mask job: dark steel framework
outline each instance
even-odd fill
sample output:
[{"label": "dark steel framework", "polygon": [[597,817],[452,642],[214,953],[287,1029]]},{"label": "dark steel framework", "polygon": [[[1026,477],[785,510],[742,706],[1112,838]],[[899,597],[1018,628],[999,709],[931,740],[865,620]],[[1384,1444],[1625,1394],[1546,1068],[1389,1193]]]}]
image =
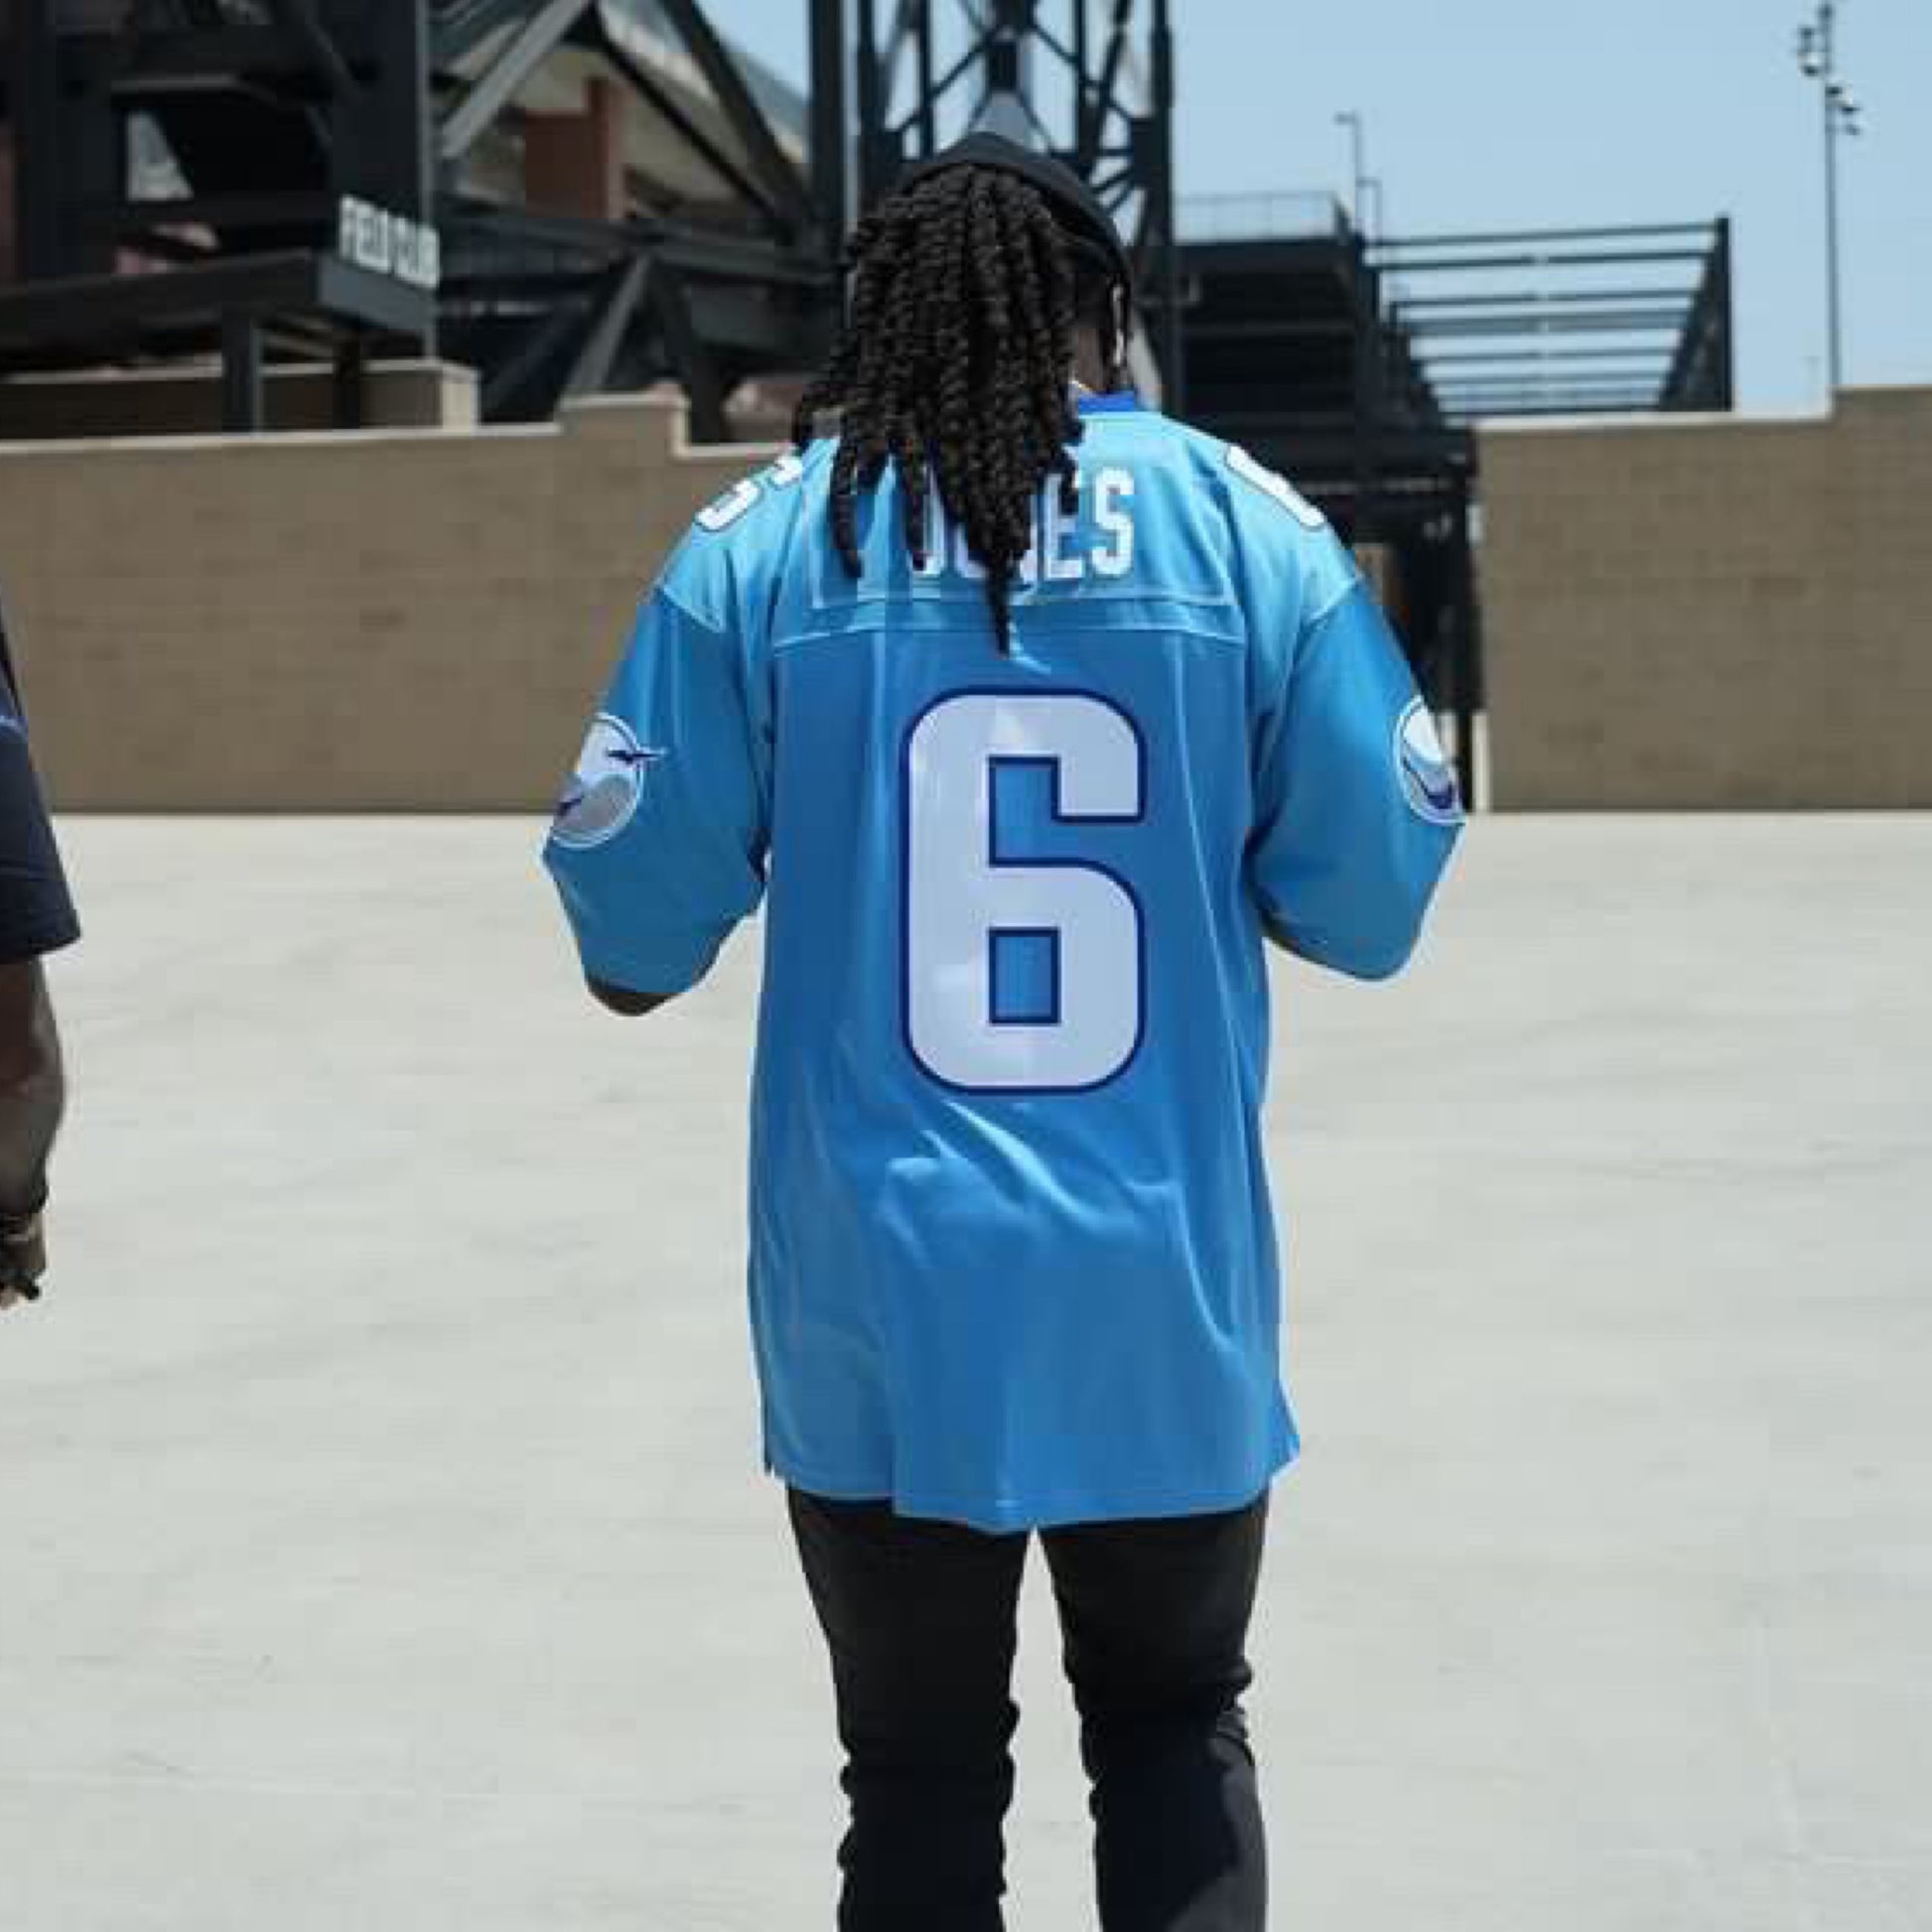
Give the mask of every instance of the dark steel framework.
[{"label": "dark steel framework", "polygon": [[[17,284],[0,290],[0,370],[220,350],[226,423],[258,428],[269,355],[334,358],[340,422],[355,423],[372,344],[437,346],[481,370],[487,419],[543,418],[568,397],[673,375],[686,387],[700,439],[727,437],[726,397],[742,377],[814,365],[839,311],[836,254],[853,214],[888,191],[901,168],[976,125],[993,125],[1060,156],[1091,182],[1131,237],[1163,400],[1293,476],[1348,536],[1386,552],[1404,638],[1436,705],[1456,712],[1464,786],[1472,786],[1481,648],[1471,529],[1478,418],[1554,410],[1729,409],[1733,395],[1729,224],[1365,241],[1330,204],[1313,224],[1183,243],[1177,224],[1173,130],[1175,71],[1170,0],[807,0],[812,53],[808,127],[781,130],[698,0],[0,0],[0,104],[13,137]],[[518,118],[517,96],[554,57],[592,56],[717,190],[696,205],[640,191],[619,219],[557,214],[489,191],[471,159]],[[440,236],[440,287],[345,255],[344,197]],[[622,23],[646,17],[702,78],[702,107],[638,54]],[[131,162],[149,124],[180,177],[160,193]],[[131,254],[157,273],[119,274]]]},{"label": "dark steel framework", "polygon": [[1730,410],[1733,398],[1730,224],[1725,217],[1715,222],[1428,237],[1378,243],[1370,258],[1388,288],[1387,317],[1450,423],[1489,417],[1645,411]]},{"label": "dark steel framework", "polygon": [[1505,416],[1674,410],[1729,410],[1733,400],[1729,223],[1422,238],[1369,245],[1330,200],[1237,198],[1231,207],[1188,203],[1182,231],[1215,235],[1183,249],[1190,399],[1196,420],[1292,476],[1355,543],[1384,551],[1406,645],[1437,708],[1454,713],[1464,788],[1474,789],[1474,722],[1482,701],[1480,626],[1471,519],[1478,485],[1476,421]]},{"label": "dark steel framework", "polygon": [[[1057,152],[1093,183],[1133,240],[1153,349],[1170,407],[1181,399],[1183,348],[1173,153],[1173,55],[1168,0],[810,0],[812,87],[808,141],[787,143],[697,0],[127,0],[125,6],[10,0],[3,97],[14,143],[18,286],[0,292],[0,370],[222,351],[226,423],[241,430],[263,422],[262,367],[271,356],[332,357],[339,372],[339,421],[354,423],[372,345],[434,346],[480,369],[485,419],[541,418],[570,396],[673,374],[687,388],[700,438],[726,436],[725,398],[743,376],[812,365],[837,315],[836,253],[853,213],[887,192],[902,165],[987,118]],[[514,124],[518,92],[562,52],[595,55],[717,187],[702,208],[638,205],[615,221],[533,208],[474,183],[470,161],[494,130]],[[343,261],[334,229],[345,196],[436,232],[442,248],[436,291]],[[634,51],[612,16],[643,12],[700,73],[712,112],[700,113]],[[174,192],[157,196],[128,164],[144,122],[180,170]],[[131,254],[162,273],[117,274]]]},{"label": "dark steel framework", "polygon": [[[339,421],[356,422],[365,360],[376,342],[437,346],[481,368],[486,418],[541,417],[569,396],[672,373],[688,388],[699,437],[725,437],[725,398],[740,376],[813,360],[829,321],[836,228],[824,228],[808,172],[790,157],[735,58],[695,0],[652,0],[653,16],[703,77],[717,112],[703,118],[632,52],[607,4],[583,0],[130,0],[124,11],[54,0],[9,0],[3,101],[14,147],[18,285],[0,292],[0,369],[222,350],[226,423],[241,430],[262,424],[261,370],[266,355],[332,356],[339,374]],[[564,49],[599,56],[719,186],[700,211],[636,206],[616,221],[545,212],[470,187],[465,163],[544,63]],[[345,196],[437,233],[442,248],[439,289],[345,261],[336,230]],[[129,163],[141,122],[150,122],[179,169],[181,193],[145,193]],[[117,274],[131,254],[163,273]]]},{"label": "dark steel framework", "polygon": [[[853,13],[857,127],[856,181],[849,185],[833,165],[819,179],[821,222],[829,229],[854,193],[861,208],[883,197],[908,162],[931,154],[972,127],[988,125],[1062,159],[1091,184],[1127,235],[1135,257],[1141,307],[1167,407],[1180,407],[1186,391],[1173,151],[1174,52],[1169,0],[813,0],[817,39],[828,46],[849,3]],[[844,122],[844,105],[824,86],[825,69],[818,69],[814,150],[827,158],[843,149],[828,136]]]}]

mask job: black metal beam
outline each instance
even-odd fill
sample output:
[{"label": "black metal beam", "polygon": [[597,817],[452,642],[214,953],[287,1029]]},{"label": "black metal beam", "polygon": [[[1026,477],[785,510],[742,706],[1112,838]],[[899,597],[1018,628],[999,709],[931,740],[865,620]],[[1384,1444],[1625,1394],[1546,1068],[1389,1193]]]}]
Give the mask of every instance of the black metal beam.
[{"label": "black metal beam", "polygon": [[1512,316],[1476,316],[1421,321],[1405,325],[1417,339],[1458,336],[1533,337],[1546,335],[1677,332],[1683,324],[1683,311],[1673,310],[1569,313],[1528,318]]},{"label": "black metal beam", "polygon": [[638,310],[652,267],[649,257],[639,254],[613,272],[603,297],[593,308],[590,328],[564,381],[562,395],[567,398],[602,392],[606,388],[623,340]]},{"label": "black metal beam", "polygon": [[334,418],[337,427],[346,429],[361,428],[366,420],[366,383],[368,356],[368,339],[360,330],[351,330],[337,343],[332,359]]},{"label": "black metal beam", "polygon": [[734,287],[692,279],[688,285],[689,306],[697,333],[720,366],[751,364],[772,369],[796,370],[815,366],[829,349],[829,332],[824,313],[773,305],[759,290],[747,285]]},{"label": "black metal beam", "polygon": [[432,55],[436,68],[445,70],[457,67],[495,32],[527,15],[541,0],[471,0],[471,4],[446,10],[436,21]]},{"label": "black metal beam", "polygon": [[792,231],[809,230],[813,221],[813,207],[803,179],[782,150],[766,118],[754,97],[736,61],[718,35],[697,0],[657,0],[658,6],[700,69],[732,131],[744,149],[756,177],[762,183]]},{"label": "black metal beam", "polygon": [[9,98],[13,127],[16,271],[24,280],[58,275],[64,266],[60,216],[63,189],[58,114],[60,72],[53,0],[13,0],[8,67]]},{"label": "black metal beam", "polygon": [[1727,215],[1719,219],[1715,256],[1715,277],[1712,298],[1717,311],[1719,338],[1717,352],[1717,407],[1728,411],[1734,406],[1735,370],[1735,318],[1733,276],[1733,240],[1731,218]]},{"label": "black metal beam", "polygon": [[1472,292],[1436,297],[1404,297],[1391,305],[1391,313],[1399,318],[1421,311],[1478,310],[1531,312],[1555,307],[1570,309],[1640,302],[1680,304],[1687,312],[1696,294],[1691,289],[1614,287],[1588,290]]},{"label": "black metal beam", "polygon": [[1497,399],[1521,398],[1540,403],[1558,403],[1645,397],[1655,400],[1659,392],[1659,384],[1652,381],[1618,381],[1593,384],[1515,382],[1499,381],[1489,386],[1458,387],[1443,391],[1443,407],[1462,411],[1473,405],[1494,403]]},{"label": "black metal beam", "polygon": [[1728,409],[1732,401],[1730,248],[1728,218],[1719,221],[1716,237],[1665,383],[1662,407],[1670,410]]},{"label": "black metal beam", "polygon": [[638,95],[670,124],[701,162],[711,170],[724,185],[759,211],[773,227],[783,227],[782,213],[760,182],[729,155],[685,108],[673,93],[615,41],[603,35],[600,42],[606,55],[629,82]]},{"label": "black metal beam", "polygon": [[887,124],[893,100],[884,83],[877,40],[874,0],[851,0],[857,9],[858,193],[861,209],[869,208],[888,189],[888,175],[897,169],[897,135]]},{"label": "black metal beam", "polygon": [[[379,84],[334,101],[328,122],[332,185],[339,194],[355,196],[413,220],[431,224],[438,219],[440,194],[435,143],[436,123],[432,86],[427,5],[411,3],[373,6],[366,17],[367,43]],[[423,341],[426,352],[433,347],[433,330]]]},{"label": "black metal beam", "polygon": [[[1311,429],[1294,415],[1243,412],[1217,418],[1217,433],[1240,443],[1263,461],[1297,477],[1298,483],[1312,490],[1317,479],[1322,485],[1314,494],[1353,494],[1354,441],[1346,421]],[[1385,430],[1379,443],[1385,503],[1392,493],[1388,478],[1429,479],[1433,488],[1456,466],[1471,462],[1471,440],[1466,427],[1442,423],[1427,429]]]},{"label": "black metal beam", "polygon": [[259,317],[245,308],[225,311],[220,322],[222,372],[222,426],[230,434],[258,432],[264,425],[264,399],[262,338]]},{"label": "black metal beam", "polygon": [[1460,793],[1466,809],[1474,811],[1477,801],[1476,724],[1481,695],[1481,652],[1480,602],[1475,578],[1470,478],[1466,470],[1456,476],[1454,509],[1451,524],[1452,561],[1448,613],[1450,628],[1449,656],[1452,708],[1455,724],[1455,754]]},{"label": "black metal beam", "polygon": [[1713,231],[1711,222],[1632,224],[1591,227],[1449,234],[1384,238],[1372,244],[1371,253],[1377,266],[1408,268],[1415,265],[1408,261],[1392,262],[1386,258],[1413,250],[1451,247],[1481,247],[1570,242],[1580,243],[1698,235],[1709,237]]},{"label": "black metal beam", "polygon": [[1486,403],[1475,406],[1458,419],[1465,424],[1477,420],[1500,420],[1506,418],[1562,418],[1576,416],[1610,416],[1652,415],[1656,413],[1654,400],[1633,397],[1625,400],[1552,403],[1523,400],[1504,406]]},{"label": "black metal beam", "polygon": [[909,0],[916,8],[916,54],[915,80],[919,101],[916,118],[919,134],[919,155],[928,157],[937,152],[939,145],[937,115],[938,97],[936,89],[936,47],[932,14],[933,0]]},{"label": "black metal beam", "polygon": [[115,339],[144,327],[215,320],[237,310],[255,314],[324,312],[401,334],[419,334],[434,311],[434,298],[395,280],[360,269],[325,253],[289,251],[227,258],[151,275],[99,275],[23,284],[0,292],[0,347],[67,341],[77,345]]},{"label": "black metal beam", "polygon": [[464,199],[453,202],[444,221],[457,261],[451,264],[451,279],[461,285],[461,250],[472,244],[572,255],[597,271],[609,265],[615,255],[649,250],[689,273],[812,292],[830,288],[832,274],[824,259],[809,251],[781,249],[769,241],[651,217],[636,217],[620,226],[577,215]]},{"label": "black metal beam", "polygon": [[334,92],[340,94],[353,91],[357,83],[334,41],[318,20],[310,0],[267,0],[270,8],[287,34],[303,51]]},{"label": "black metal beam", "polygon": [[[480,401],[482,414],[486,421],[497,421],[521,412],[518,405],[526,392],[536,386],[547,365],[559,363],[583,321],[583,304],[558,301],[539,313],[517,340],[514,347],[485,370]],[[539,391],[533,414],[549,415],[563,384],[560,375]]]},{"label": "black metal beam", "polygon": [[1135,0],[1114,0],[1107,44],[1099,73],[1087,102],[1088,118],[1079,133],[1076,167],[1083,174],[1091,170],[1096,153],[1104,140],[1106,120],[1119,108],[1117,91]]},{"label": "black metal beam", "polygon": [[443,120],[437,136],[437,152],[445,167],[460,160],[587,11],[593,0],[544,0],[524,21],[506,47],[463,94]]},{"label": "black metal beam", "polygon": [[62,35],[62,65],[66,76],[83,88],[109,88],[121,95],[138,95],[147,86],[164,86],[197,79],[227,80],[239,75],[281,83],[324,78],[310,51],[278,24],[138,33],[131,28],[122,32]]},{"label": "black metal beam", "polygon": [[[972,15],[972,37],[963,52],[957,54],[951,66],[936,79],[921,82],[924,97],[899,131],[908,131],[913,124],[923,123],[937,103],[948,95],[959,82],[982,66],[995,37],[992,27],[981,22],[977,15]],[[862,33],[861,50],[862,72],[870,65],[882,82],[881,96],[882,108],[890,106],[890,97],[884,89],[883,66],[876,58],[868,65],[866,58],[865,28],[871,17],[871,0],[860,0]]]},{"label": "black metal beam", "polygon": [[1180,246],[1176,232],[1175,168],[1173,137],[1175,94],[1174,49],[1170,17],[1170,0],[1156,0],[1152,41],[1151,111],[1146,128],[1152,177],[1147,184],[1146,211],[1154,242],[1160,253],[1158,296],[1159,346],[1164,408],[1176,415],[1184,408],[1186,376],[1180,289]]},{"label": "black metal beam", "polygon": [[829,244],[836,245],[845,233],[849,210],[846,10],[845,0],[811,0],[811,172],[818,230]]},{"label": "black metal beam", "polygon": [[1478,272],[1543,268],[1576,269],[1644,264],[1705,263],[1709,256],[1708,248],[1686,249],[1622,249],[1570,255],[1534,250],[1511,254],[1459,255],[1391,261],[1377,258],[1374,265],[1385,273],[1411,276],[1447,272]]},{"label": "black metal beam", "polygon": [[731,440],[724,390],[709,349],[693,323],[688,291],[680,273],[660,262],[649,277],[648,300],[671,365],[685,389],[689,400],[692,437],[698,443],[721,443]]},{"label": "black metal beam", "polygon": [[1537,366],[1544,364],[1559,365],[1632,359],[1666,362],[1671,352],[1661,345],[1651,347],[1611,345],[1566,345],[1533,349],[1467,350],[1431,351],[1426,366],[1430,374],[1451,365],[1503,364]]}]

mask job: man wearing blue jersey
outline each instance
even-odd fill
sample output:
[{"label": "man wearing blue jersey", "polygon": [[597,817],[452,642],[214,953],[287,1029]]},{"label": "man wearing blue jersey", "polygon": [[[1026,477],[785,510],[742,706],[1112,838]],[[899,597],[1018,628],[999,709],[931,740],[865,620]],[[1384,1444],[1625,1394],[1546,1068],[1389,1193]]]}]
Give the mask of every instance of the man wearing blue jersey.
[{"label": "man wearing blue jersey", "polygon": [[766,958],[752,1124],[751,1294],[767,1464],[784,1482],[807,1581],[829,1647],[851,1814],[838,1922],[845,1932],[998,1932],[1018,1595],[1031,1531],[1052,1574],[1092,1793],[1099,1908],[1106,1932],[1261,1932],[1265,1844],[1241,1700],[1269,1483],[1297,1449],[1279,1375],[1280,1287],[1259,1121],[1269,1045],[1265,935],[1319,964],[1374,979],[1406,961],[1461,819],[1451,776],[1408,670],[1347,552],[1293,487],[1243,454],[1147,409],[1121,387],[1131,271],[1109,216],[1071,173],[980,135],[918,168],[854,235],[849,327],[799,413],[795,450],[704,511],[647,600],[562,803],[547,850],[594,993],[620,1012],[643,1012],[696,983],[735,924],[765,901]]}]

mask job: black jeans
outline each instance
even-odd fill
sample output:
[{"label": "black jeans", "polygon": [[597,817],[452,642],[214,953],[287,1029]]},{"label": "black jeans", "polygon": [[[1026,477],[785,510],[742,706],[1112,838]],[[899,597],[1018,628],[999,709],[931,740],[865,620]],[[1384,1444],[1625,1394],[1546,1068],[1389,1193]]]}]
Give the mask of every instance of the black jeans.
[{"label": "black jeans", "polygon": [[[830,1649],[851,1824],[841,1849],[840,1932],[1001,1932],[1005,1822],[1015,1780],[1010,1746],[1020,1716],[1011,1696],[1018,1599],[1029,1539],[898,1517],[884,1503],[837,1503],[792,1490],[789,1509],[809,1588]],[[1067,1527],[1040,1533],[1061,1617],[1064,1662],[1081,1720],[1082,1755],[1090,1779],[1098,1904],[1103,1932],[1263,1932],[1266,1910],[1265,1839],[1241,1699],[1252,1678],[1244,1651],[1264,1547],[1267,1494],[1232,1514]]]}]

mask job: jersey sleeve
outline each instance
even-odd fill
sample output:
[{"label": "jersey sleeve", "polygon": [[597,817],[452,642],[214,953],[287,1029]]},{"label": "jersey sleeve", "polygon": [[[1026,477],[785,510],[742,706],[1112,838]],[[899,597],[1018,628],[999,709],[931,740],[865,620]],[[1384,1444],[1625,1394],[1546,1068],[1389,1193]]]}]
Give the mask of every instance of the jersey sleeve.
[{"label": "jersey sleeve", "polygon": [[761,901],[768,835],[769,738],[742,634],[695,615],[666,583],[646,600],[557,809],[544,854],[589,977],[629,991],[670,995],[688,989],[706,973],[731,929]]},{"label": "jersey sleeve", "polygon": [[1431,899],[1457,839],[1463,818],[1455,779],[1403,654],[1371,593],[1357,578],[1304,623],[1288,658],[1285,684],[1263,726],[1255,777],[1256,822],[1248,853],[1249,883],[1272,936],[1312,962],[1361,978],[1384,978],[1400,970],[1415,949]]},{"label": "jersey sleeve", "polygon": [[78,923],[30,752],[6,646],[4,625],[0,622],[0,964],[18,964],[69,945],[79,937]]}]

